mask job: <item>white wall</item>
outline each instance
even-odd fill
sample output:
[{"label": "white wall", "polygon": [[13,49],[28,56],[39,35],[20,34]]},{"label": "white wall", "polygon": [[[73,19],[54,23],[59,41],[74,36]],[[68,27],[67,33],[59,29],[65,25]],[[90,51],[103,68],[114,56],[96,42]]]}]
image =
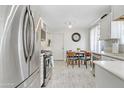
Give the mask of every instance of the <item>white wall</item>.
[{"label": "white wall", "polygon": [[[75,49],[79,48],[83,50],[89,50],[89,39],[90,41],[89,36],[89,31],[85,29],[86,30],[77,30],[65,31],[64,34],[64,49],[66,50],[70,49],[73,50],[77,50]],[[71,39],[73,33],[74,33],[77,32],[81,35],[81,40],[77,42],[72,41],[72,37]]]},{"label": "white wall", "polygon": [[[61,30],[57,30],[49,32],[52,34],[53,33],[62,33],[63,34],[64,32],[64,49],[66,50],[70,49],[77,50],[75,49],[80,48],[84,50],[90,50],[90,30],[88,29],[75,29],[71,28],[73,29]],[[71,37],[73,33],[75,33],[76,32],[80,33],[81,37],[81,40],[77,42],[72,41],[72,38]]]},{"label": "white wall", "polygon": [[[43,18],[42,20],[42,16],[41,13],[37,10],[40,10],[40,7],[35,5],[31,5],[31,9],[33,14],[35,26],[35,30],[36,28],[38,23],[40,18],[41,18],[41,27],[43,27],[43,23],[45,23],[44,20]],[[50,33],[47,31],[46,40],[45,41],[41,41],[41,49],[46,50],[51,50],[50,46],[49,48],[48,45],[48,39],[52,38],[51,37]],[[40,30],[39,29],[39,31],[40,31]]]},{"label": "white wall", "polygon": [[[64,53],[64,59],[65,57],[66,50],[77,50],[75,49],[79,48],[83,50],[90,50],[90,31],[87,29],[82,30],[84,29],[75,29],[71,28],[73,29],[62,30],[58,30],[60,31],[56,30],[52,32],[53,31],[49,32],[52,34],[55,33],[59,33],[64,34],[64,51],[63,49]],[[80,33],[81,37],[81,40],[77,42],[72,41],[72,38],[71,37],[74,32],[76,32]]]},{"label": "white wall", "polygon": [[[77,50],[77,48],[80,48],[82,50],[90,50],[90,35],[88,30],[87,29],[83,30],[77,30],[65,31],[64,34],[64,61],[66,57],[66,50]],[[72,41],[72,38],[71,37],[73,33],[74,33],[77,32],[81,35],[81,40],[77,42]]]}]

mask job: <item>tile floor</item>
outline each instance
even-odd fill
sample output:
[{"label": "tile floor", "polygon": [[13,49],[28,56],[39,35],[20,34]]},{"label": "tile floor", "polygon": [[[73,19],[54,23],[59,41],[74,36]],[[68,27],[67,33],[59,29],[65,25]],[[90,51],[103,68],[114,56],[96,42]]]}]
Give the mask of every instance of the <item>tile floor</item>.
[{"label": "tile floor", "polygon": [[47,88],[94,88],[95,86],[95,77],[93,77],[90,71],[90,68],[86,69],[84,65],[81,65],[80,69],[76,64],[73,69],[72,66],[67,67],[66,63],[63,61],[55,61],[55,62],[54,66],[55,65],[53,69],[53,73],[51,78],[49,82],[46,87]]}]

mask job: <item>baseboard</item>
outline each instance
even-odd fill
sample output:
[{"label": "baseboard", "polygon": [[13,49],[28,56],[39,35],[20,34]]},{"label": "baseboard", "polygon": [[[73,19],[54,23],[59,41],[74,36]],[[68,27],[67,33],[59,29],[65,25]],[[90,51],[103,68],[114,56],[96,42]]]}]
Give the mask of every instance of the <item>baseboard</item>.
[{"label": "baseboard", "polygon": [[53,60],[56,61],[65,61],[63,60]]}]

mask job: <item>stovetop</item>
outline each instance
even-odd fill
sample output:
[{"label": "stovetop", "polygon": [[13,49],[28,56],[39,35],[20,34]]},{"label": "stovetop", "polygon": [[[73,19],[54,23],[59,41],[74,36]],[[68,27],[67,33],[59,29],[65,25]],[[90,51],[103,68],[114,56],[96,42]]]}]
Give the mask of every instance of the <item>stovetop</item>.
[{"label": "stovetop", "polygon": [[41,50],[41,53],[44,53],[45,56],[51,56],[52,55],[52,51],[48,50]]}]

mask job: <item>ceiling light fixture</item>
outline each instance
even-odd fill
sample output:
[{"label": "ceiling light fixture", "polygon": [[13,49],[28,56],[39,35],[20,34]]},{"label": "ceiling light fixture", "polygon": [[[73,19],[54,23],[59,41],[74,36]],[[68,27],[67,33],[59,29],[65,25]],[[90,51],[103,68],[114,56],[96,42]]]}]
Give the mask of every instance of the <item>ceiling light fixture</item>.
[{"label": "ceiling light fixture", "polygon": [[72,27],[72,26],[71,22],[68,22],[68,28],[71,29]]},{"label": "ceiling light fixture", "polygon": [[68,28],[71,29],[72,27],[72,25],[68,25]]}]

